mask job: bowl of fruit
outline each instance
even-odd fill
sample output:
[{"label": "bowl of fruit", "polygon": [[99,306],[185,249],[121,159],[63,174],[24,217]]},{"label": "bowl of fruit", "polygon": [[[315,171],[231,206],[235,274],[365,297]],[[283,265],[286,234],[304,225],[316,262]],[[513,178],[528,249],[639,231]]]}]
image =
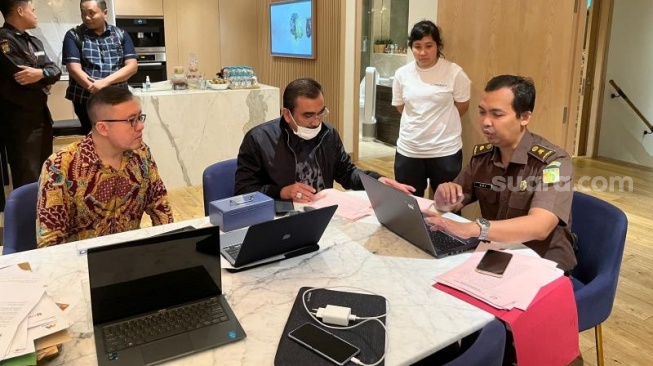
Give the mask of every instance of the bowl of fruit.
[{"label": "bowl of fruit", "polygon": [[210,89],[219,90],[224,90],[228,88],[229,84],[230,83],[226,80],[221,78],[216,78],[208,80],[207,81],[207,85]]}]

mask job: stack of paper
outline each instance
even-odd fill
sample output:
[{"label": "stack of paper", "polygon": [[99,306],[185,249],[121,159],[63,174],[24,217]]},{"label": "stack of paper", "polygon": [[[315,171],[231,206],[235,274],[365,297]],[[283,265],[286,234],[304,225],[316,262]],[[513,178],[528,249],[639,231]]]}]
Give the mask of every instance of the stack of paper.
[{"label": "stack of paper", "polygon": [[63,312],[45,291],[45,287],[38,277],[30,271],[23,270],[18,265],[0,269],[0,293],[4,295],[0,301],[0,361],[36,352],[35,340],[58,332],[68,328],[70,324]]},{"label": "stack of paper", "polygon": [[519,309],[526,310],[539,291],[541,287],[549,283],[563,275],[563,271],[555,267],[557,263],[541,258],[520,254],[515,251],[506,251],[514,254],[502,277],[497,277],[480,273],[474,270],[485,253],[480,251],[472,254],[470,258],[457,267],[437,277],[435,281],[466,293],[496,308],[509,310],[515,307]]},{"label": "stack of paper", "polygon": [[369,201],[335,189],[326,189],[317,193],[315,201],[307,205],[312,207],[319,208],[335,205],[339,205],[335,213],[335,214],[353,221],[372,214],[373,210]]}]

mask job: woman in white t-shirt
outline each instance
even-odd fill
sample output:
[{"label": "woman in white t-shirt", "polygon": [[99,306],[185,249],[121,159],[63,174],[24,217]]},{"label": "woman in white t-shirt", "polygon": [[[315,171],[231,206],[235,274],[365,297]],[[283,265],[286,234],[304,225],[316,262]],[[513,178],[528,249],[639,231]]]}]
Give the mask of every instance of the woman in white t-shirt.
[{"label": "woman in white t-shirt", "polygon": [[415,195],[423,196],[429,179],[431,189],[435,190],[439,184],[453,180],[461,170],[462,160],[461,116],[465,114],[469,106],[470,92],[470,80],[460,66],[444,59],[442,52],[443,45],[439,29],[433,22],[424,20],[415,24],[410,33],[408,44],[413,53],[415,60],[403,66],[396,71],[393,86],[393,97],[392,104],[402,113],[394,166],[395,178],[399,182],[413,186]]}]

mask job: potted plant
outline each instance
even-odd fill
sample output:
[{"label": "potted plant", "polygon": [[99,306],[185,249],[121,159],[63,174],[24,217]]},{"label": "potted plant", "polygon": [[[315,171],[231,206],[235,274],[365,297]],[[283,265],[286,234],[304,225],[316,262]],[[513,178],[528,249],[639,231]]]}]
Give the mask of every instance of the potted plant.
[{"label": "potted plant", "polygon": [[374,45],[374,49],[375,53],[383,53],[387,45],[393,43],[391,39],[387,38],[377,38],[375,41]]}]

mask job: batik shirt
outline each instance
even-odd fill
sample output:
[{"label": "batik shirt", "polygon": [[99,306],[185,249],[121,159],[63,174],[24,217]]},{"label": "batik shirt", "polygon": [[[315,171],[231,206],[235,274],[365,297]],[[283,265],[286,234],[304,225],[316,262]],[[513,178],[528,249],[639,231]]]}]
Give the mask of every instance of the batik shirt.
[{"label": "batik shirt", "polygon": [[38,247],[42,247],[131,230],[138,229],[144,212],[150,216],[153,226],[172,222],[173,218],[166,190],[148,146],[143,143],[139,149],[124,152],[119,171],[103,164],[95,151],[91,133],[82,140],[74,143],[54,154],[44,163],[39,182],[40,187],[37,208],[37,237]]}]

